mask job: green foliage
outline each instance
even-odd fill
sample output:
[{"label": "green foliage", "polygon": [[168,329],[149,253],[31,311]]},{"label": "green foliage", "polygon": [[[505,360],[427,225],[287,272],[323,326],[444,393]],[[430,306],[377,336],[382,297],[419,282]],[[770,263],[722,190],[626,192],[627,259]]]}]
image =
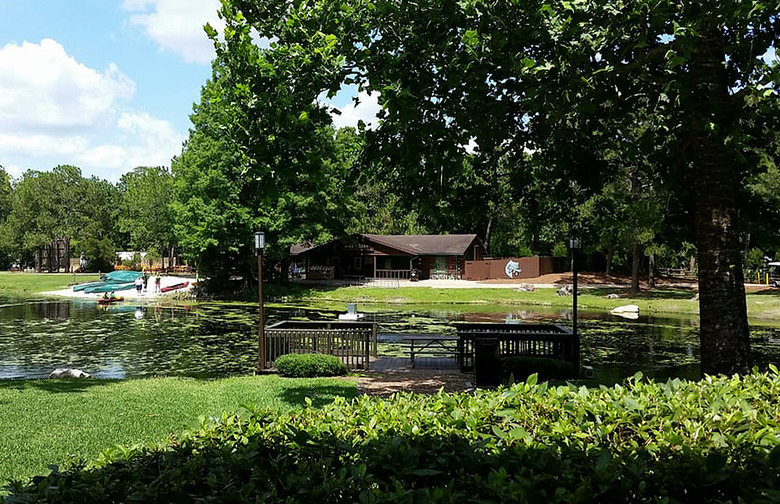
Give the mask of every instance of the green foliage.
[{"label": "green foliage", "polygon": [[664,502],[772,502],[780,498],[778,487],[780,460],[777,394],[780,390],[780,379],[776,371],[739,377],[708,377],[700,382],[672,380],[665,383],[645,382],[638,376],[626,384],[594,389],[572,385],[552,387],[532,379],[512,387],[470,394],[398,395],[388,400],[363,396],[350,403],[340,399],[328,407],[283,414],[252,409],[248,419],[224,415],[217,424],[205,422],[197,430],[158,448],[117,449],[106,454],[90,468],[79,464],[38,478],[28,485],[13,484],[9,500],[61,502],[151,501],[308,502]]},{"label": "green foliage", "polygon": [[[318,243],[328,240],[349,224],[344,185],[347,165],[353,158],[349,139],[344,140],[341,148],[336,148],[336,133],[321,111],[309,110],[316,105],[316,94],[305,98],[295,93],[311,93],[311,88],[289,91],[288,80],[316,78],[305,71],[299,73],[281,66],[274,69],[268,61],[254,66],[234,60],[234,55],[224,54],[214,63],[215,77],[203,87],[200,101],[191,117],[194,127],[182,152],[172,163],[176,200],[173,205],[176,235],[185,255],[198,265],[199,271],[216,285],[226,286],[228,277],[235,272],[249,279],[256,264],[252,235],[257,229],[265,232],[267,245],[264,254],[271,264],[288,258],[290,246],[308,239]],[[253,59],[261,57],[248,39],[241,42],[243,49],[253,54]],[[226,70],[228,63],[239,65],[235,72]],[[253,89],[254,94],[246,95],[247,85]],[[229,38],[228,45],[239,42]]]},{"label": "green foliage", "polygon": [[503,380],[524,381],[532,374],[537,374],[540,381],[555,380],[561,380],[575,377],[576,375],[570,363],[557,359],[540,357],[518,356],[501,357],[501,368]]},{"label": "green foliage", "polygon": [[88,261],[113,263],[113,250],[109,257],[102,253],[114,247],[112,239],[115,207],[116,188],[106,181],[95,178],[84,179],[79,168],[72,166],[58,166],[49,172],[27,171],[14,187],[9,215],[0,229],[0,240],[3,249],[14,257],[29,259],[37,248],[47,244],[57,237],[64,237],[70,240],[71,255],[77,257],[83,251]]},{"label": "green foliage", "polygon": [[534,254],[532,250],[529,246],[525,245],[521,245],[518,249],[517,254],[518,257],[532,257]]},{"label": "green foliage", "polygon": [[135,271],[140,271],[143,269],[143,265],[140,253],[137,252],[133,254],[131,259],[126,260],[122,260],[122,265],[127,267]]},{"label": "green foliage", "polygon": [[[699,241],[703,352],[707,370],[746,370],[748,343],[744,306],[727,301],[743,295],[738,223],[740,186],[750,171],[767,170],[777,157],[775,123],[778,109],[776,64],[767,65],[760,57],[773,47],[780,22],[775,4],[744,0],[682,4],[673,1],[603,2],[592,0],[539,4],[477,0],[446,2],[357,1],[348,5],[331,0],[285,4],[224,0],[222,11],[226,24],[223,41],[210,29],[219,57],[214,74],[225,81],[220,98],[233,116],[235,146],[251,160],[246,173],[272,187],[288,188],[290,172],[306,179],[315,165],[328,166],[313,132],[331,122],[318,96],[333,97],[343,85],[355,85],[362,93],[376,93],[381,106],[379,126],[366,132],[362,163],[373,170],[359,187],[382,180],[399,195],[394,215],[415,215],[414,223],[430,230],[496,230],[494,250],[506,250],[521,237],[540,253],[573,234],[595,237],[589,248],[612,254],[616,247],[634,252],[637,278],[642,251],[659,239],[676,244],[690,238],[695,224]],[[709,358],[731,341],[730,363]],[[256,35],[275,41],[266,49],[255,44]],[[718,327],[734,327],[733,334],[725,334]],[[278,167],[279,159],[297,170]]]},{"label": "green foliage", "polygon": [[174,216],[171,208],[173,201],[173,178],[169,170],[163,167],[138,167],[122,176],[119,185],[121,189],[121,200],[117,226],[120,232],[125,233],[129,236],[129,245],[133,250],[166,249],[175,243],[174,228]]},{"label": "green foliage", "polygon": [[761,249],[755,247],[749,250],[745,262],[746,278],[751,278],[748,274],[753,274],[752,276],[763,268],[764,264],[764,260],[765,254]]},{"label": "green foliage", "polygon": [[569,257],[569,250],[567,246],[564,242],[557,242],[554,247],[552,251],[552,257],[558,257],[562,258]]},{"label": "green foliage", "polygon": [[87,267],[85,271],[94,272],[105,272],[113,270],[116,253],[113,243],[108,238],[98,239],[93,237],[89,237],[81,243],[81,249],[87,259]]},{"label": "green foliage", "polygon": [[343,362],[337,357],[332,355],[318,354],[286,354],[276,359],[275,364],[276,369],[282,376],[296,378],[326,377],[343,375],[347,373],[347,369]]}]

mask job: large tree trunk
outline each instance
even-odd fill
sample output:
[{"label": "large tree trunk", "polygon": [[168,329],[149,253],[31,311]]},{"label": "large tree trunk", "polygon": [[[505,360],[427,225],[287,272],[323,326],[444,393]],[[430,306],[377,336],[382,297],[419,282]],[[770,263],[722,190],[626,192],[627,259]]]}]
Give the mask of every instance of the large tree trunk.
[{"label": "large tree trunk", "polygon": [[641,263],[642,253],[641,246],[639,243],[635,243],[633,247],[632,270],[632,278],[631,293],[638,293],[640,289],[639,286],[639,276]]},{"label": "large tree trunk", "polygon": [[649,257],[648,276],[648,288],[655,288],[655,260],[654,253],[650,253]]},{"label": "large tree trunk", "polygon": [[491,215],[488,221],[486,229],[485,239],[484,246],[485,251],[485,255],[489,256],[490,254],[490,245],[491,231],[493,219]]},{"label": "large tree trunk", "polygon": [[605,273],[607,277],[612,277],[612,266],[614,253],[615,249],[613,245],[609,245],[606,256],[606,271]]},{"label": "large tree trunk", "polygon": [[690,61],[692,90],[690,131],[692,140],[690,164],[695,196],[695,223],[698,248],[702,373],[731,373],[748,371],[750,349],[738,221],[738,189],[740,181],[738,167],[734,158],[726,149],[722,140],[733,119],[724,62],[725,56],[723,36],[714,22],[705,19],[698,42]]}]

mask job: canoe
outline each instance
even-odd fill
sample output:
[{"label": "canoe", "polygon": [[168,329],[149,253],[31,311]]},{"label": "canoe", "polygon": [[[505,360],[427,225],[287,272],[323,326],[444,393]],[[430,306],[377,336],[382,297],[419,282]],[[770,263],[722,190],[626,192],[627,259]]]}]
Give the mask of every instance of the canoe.
[{"label": "canoe", "polygon": [[113,303],[123,301],[124,299],[123,297],[105,298],[100,297],[102,298],[98,298],[98,304],[100,305]]},{"label": "canoe", "polygon": [[176,284],[169,286],[168,286],[161,288],[161,292],[168,292],[184,288],[188,286],[190,282],[184,282]]},{"label": "canoe", "polygon": [[143,272],[120,270],[107,273],[101,278],[105,281],[111,281],[116,283],[120,283],[133,282],[138,278],[143,276]]},{"label": "canoe", "polygon": [[122,289],[113,289],[109,288],[102,290],[95,290],[92,288],[96,287],[125,284],[133,282],[138,278],[142,276],[142,273],[131,271],[113,271],[102,276],[101,281],[84,283],[73,286],[73,291],[75,292],[84,291],[85,293],[100,292],[109,292],[112,290],[124,290]]},{"label": "canoe", "polygon": [[107,283],[101,283],[101,284],[84,289],[84,292],[88,294],[91,293],[99,293],[115,291],[127,290],[135,288],[135,283],[119,284]]}]

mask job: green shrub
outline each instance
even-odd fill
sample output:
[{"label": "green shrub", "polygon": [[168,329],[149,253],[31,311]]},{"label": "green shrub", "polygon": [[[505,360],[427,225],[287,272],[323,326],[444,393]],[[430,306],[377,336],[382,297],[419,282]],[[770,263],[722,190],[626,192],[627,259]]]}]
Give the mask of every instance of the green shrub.
[{"label": "green shrub", "polygon": [[569,257],[569,250],[567,244],[563,242],[557,242],[554,246],[552,252],[552,257],[560,257],[564,258]]},{"label": "green shrub", "polygon": [[322,354],[286,354],[276,359],[275,366],[280,375],[288,377],[306,378],[315,377],[338,376],[347,374],[347,369],[341,360],[334,356]]},{"label": "green shrub", "polygon": [[159,448],[114,449],[91,466],[78,465],[10,487],[9,502],[341,502],[411,503],[418,502],[565,502],[569,503],[628,502],[646,503],[671,502],[723,503],[780,501],[780,378],[775,367],[771,373],[756,373],[743,377],[708,377],[698,383],[676,380],[659,383],[633,379],[626,384],[592,389],[570,385],[553,387],[530,378],[526,383],[472,394],[398,395],[388,399],[362,396],[349,403],[344,399],[322,409],[308,408],[284,415],[254,410],[247,419],[224,415],[217,423],[203,423],[200,429]]},{"label": "green shrub", "polygon": [[573,364],[557,359],[542,357],[520,356],[501,357],[502,378],[506,380],[512,379],[515,381],[525,381],[527,377],[535,373],[537,374],[540,381],[555,380],[559,380],[576,377],[572,365]]}]

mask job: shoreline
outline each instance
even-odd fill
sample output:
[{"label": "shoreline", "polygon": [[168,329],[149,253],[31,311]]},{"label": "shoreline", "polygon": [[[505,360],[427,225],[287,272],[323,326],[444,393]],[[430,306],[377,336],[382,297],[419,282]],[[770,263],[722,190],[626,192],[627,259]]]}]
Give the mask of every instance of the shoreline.
[{"label": "shoreline", "polygon": [[[189,282],[186,287],[169,292],[159,293],[154,292],[154,284],[150,277],[149,285],[150,291],[144,292],[139,296],[135,288],[126,290],[116,291],[115,293],[117,297],[122,297],[126,300],[154,300],[166,297],[173,294],[177,294],[190,291],[196,281],[191,277],[169,276],[161,276],[161,288],[166,287],[185,282]],[[41,292],[40,294],[44,295],[96,301],[102,297],[103,293],[85,293],[82,291],[73,291],[73,287],[67,287],[69,288],[52,291]]]}]

